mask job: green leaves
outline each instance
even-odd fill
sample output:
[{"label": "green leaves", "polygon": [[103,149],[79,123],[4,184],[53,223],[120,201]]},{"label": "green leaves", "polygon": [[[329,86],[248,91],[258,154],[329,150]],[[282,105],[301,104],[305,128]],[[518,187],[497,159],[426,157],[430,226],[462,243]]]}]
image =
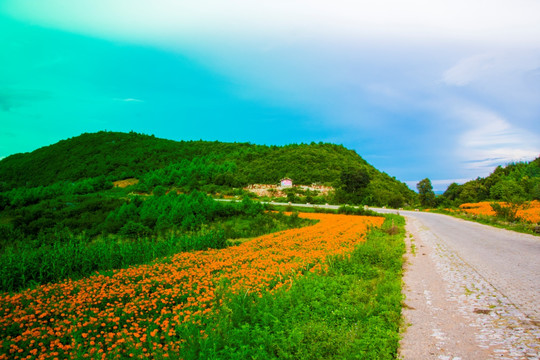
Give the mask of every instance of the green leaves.
[{"label": "green leaves", "polygon": [[540,200],[540,158],[527,163],[523,162],[509,164],[505,167],[499,166],[486,178],[479,178],[469,181],[462,185],[459,185],[455,183],[451,184],[445,192],[443,197],[448,205],[459,205],[465,203],[472,203],[491,200],[496,200],[510,202],[515,202],[536,200]]},{"label": "green leaves", "polygon": [[434,206],[435,196],[431,182],[428,178],[426,178],[417,183],[417,187],[419,195],[419,199],[422,206],[425,207],[430,207]]}]

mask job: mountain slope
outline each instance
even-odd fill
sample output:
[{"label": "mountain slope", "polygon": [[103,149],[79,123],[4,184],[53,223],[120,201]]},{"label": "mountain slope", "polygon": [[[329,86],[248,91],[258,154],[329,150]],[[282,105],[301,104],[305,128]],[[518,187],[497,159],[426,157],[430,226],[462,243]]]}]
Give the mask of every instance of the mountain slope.
[{"label": "mountain slope", "polygon": [[[231,143],[200,141],[173,141],[135,133],[99,132],[83,134],[25,154],[16,154],[0,161],[0,183],[3,191],[21,186],[32,187],[51,184],[60,181],[74,181],[101,176],[106,176],[110,181],[131,177],[141,177],[150,172],[173,165],[177,167],[198,165],[203,167],[224,164],[234,181],[227,184],[235,187],[255,183],[275,184],[283,177],[291,177],[296,184],[327,183],[338,187],[342,186],[344,171],[355,171],[367,174],[369,183],[362,193],[363,202],[375,205],[387,205],[391,202],[400,205],[413,199],[415,195],[406,185],[377,170],[363,159],[354,151],[339,145],[325,143],[295,144],[283,146],[267,146],[244,143]],[[209,177],[204,181],[213,182],[215,178]]]},{"label": "mountain slope", "polygon": [[241,147],[243,144],[234,144],[199,142],[177,142],[134,133],[97,132],[99,133],[86,133],[76,137],[61,141],[52,145],[40,148],[30,153],[16,154],[8,157],[0,161],[0,179],[10,187],[48,185],[55,182],[64,180],[73,181],[103,175],[119,178],[141,175],[148,171],[162,167],[174,162],[215,153],[223,153]]}]

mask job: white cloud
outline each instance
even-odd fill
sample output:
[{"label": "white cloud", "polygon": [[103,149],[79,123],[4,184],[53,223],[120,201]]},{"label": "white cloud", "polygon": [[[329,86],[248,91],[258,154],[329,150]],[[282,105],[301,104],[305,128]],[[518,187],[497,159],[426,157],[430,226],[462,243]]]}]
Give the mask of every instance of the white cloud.
[{"label": "white cloud", "polygon": [[539,57],[540,53],[540,45],[535,48],[526,50],[509,48],[502,50],[500,49],[485,53],[465,55],[458,59],[456,63],[442,73],[442,80],[444,84],[459,87],[467,85],[472,85],[486,93],[499,96],[501,100],[510,98],[514,101],[518,98],[528,98],[527,93],[536,98],[538,93],[531,94],[531,89],[527,89],[526,93],[513,94],[508,87],[512,86],[514,91],[517,87],[523,87],[527,85],[528,78],[535,76],[535,71],[540,65]]},{"label": "white cloud", "polygon": [[485,54],[482,54],[462,59],[454,66],[444,72],[443,76],[443,80],[446,84],[450,85],[463,86],[468,84],[472,81],[489,71],[493,66],[493,56]]},{"label": "white cloud", "polygon": [[194,43],[202,39],[215,43],[253,38],[267,42],[272,39],[297,37],[319,41],[326,39],[332,41],[359,39],[370,41],[387,38],[415,41],[458,41],[466,43],[517,44],[540,45],[540,2],[533,0],[497,0],[489,2],[474,0],[411,0],[406,2],[395,0],[382,0],[375,2],[362,2],[350,0],[337,0],[330,2],[326,0],[206,0],[188,1],[166,0],[5,0],[3,8],[15,16],[33,20],[37,22],[73,30],[87,32],[97,35],[156,41]]},{"label": "white cloud", "polygon": [[142,100],[134,98],[117,98],[113,100],[124,102],[130,102],[141,103],[145,101],[143,100]]},{"label": "white cloud", "polygon": [[465,163],[467,168],[482,173],[477,175],[486,175],[497,165],[509,163],[515,161],[524,161],[531,160],[540,155],[540,137],[536,134],[516,127],[511,124],[502,116],[492,111],[476,107],[471,107],[461,111],[460,116],[462,120],[469,125],[469,129],[462,133],[458,145],[459,147],[458,152]]}]

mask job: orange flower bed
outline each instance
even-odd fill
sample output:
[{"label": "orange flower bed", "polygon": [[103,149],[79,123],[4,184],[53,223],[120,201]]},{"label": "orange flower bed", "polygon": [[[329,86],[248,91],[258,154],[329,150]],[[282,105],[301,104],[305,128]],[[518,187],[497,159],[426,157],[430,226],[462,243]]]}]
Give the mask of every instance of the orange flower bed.
[{"label": "orange flower bed", "polygon": [[494,216],[495,214],[491,206],[491,202],[479,202],[477,203],[465,203],[459,206],[462,211],[472,214],[477,215],[481,215]]},{"label": "orange flower bed", "polygon": [[[537,223],[540,222],[540,201],[534,200],[534,201],[523,203],[525,204],[521,205],[517,212],[517,216],[523,220],[533,223]],[[493,210],[491,206],[491,202],[481,202],[477,203],[467,203],[460,205],[460,209],[465,212],[472,214],[478,215],[495,216],[495,212]],[[506,206],[507,204],[503,202],[499,202],[502,206]]]},{"label": "orange flower bed", "polygon": [[540,221],[540,201],[535,200],[525,204],[517,211],[517,216],[526,221],[528,221],[532,223],[539,223]]},{"label": "orange flower bed", "polygon": [[224,291],[261,294],[290,284],[292,277],[306,272],[320,270],[327,255],[347,253],[364,240],[364,235],[370,226],[382,226],[384,218],[323,214],[301,214],[302,217],[320,220],[315,226],[299,229],[293,229],[260,237],[236,247],[215,250],[181,253],[157,263],[102,273],[80,280],[46,285],[11,295],[0,294],[0,359],[102,358],[130,357],[145,358],[175,356],[183,340],[176,334],[177,326],[186,323],[201,324],[205,315],[213,311],[220,311],[221,295]]}]

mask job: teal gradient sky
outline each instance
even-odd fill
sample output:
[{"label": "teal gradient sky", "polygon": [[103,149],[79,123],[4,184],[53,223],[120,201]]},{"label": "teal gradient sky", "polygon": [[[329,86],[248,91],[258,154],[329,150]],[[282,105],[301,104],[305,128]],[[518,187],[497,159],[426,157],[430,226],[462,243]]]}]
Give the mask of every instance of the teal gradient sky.
[{"label": "teal gradient sky", "polygon": [[28,151],[86,132],[104,130],[141,132],[175,140],[196,139],[276,144],[318,141],[335,142],[353,149],[376,167],[411,185],[428,176],[438,190],[444,190],[449,183],[487,175],[497,165],[540,156],[540,4],[535,1],[498,1],[491,4],[481,1],[413,1],[406,4],[386,0],[375,6],[352,1],[258,1],[236,0],[226,3],[212,0],[189,1],[95,0],[5,0],[0,5],[0,157]]}]

